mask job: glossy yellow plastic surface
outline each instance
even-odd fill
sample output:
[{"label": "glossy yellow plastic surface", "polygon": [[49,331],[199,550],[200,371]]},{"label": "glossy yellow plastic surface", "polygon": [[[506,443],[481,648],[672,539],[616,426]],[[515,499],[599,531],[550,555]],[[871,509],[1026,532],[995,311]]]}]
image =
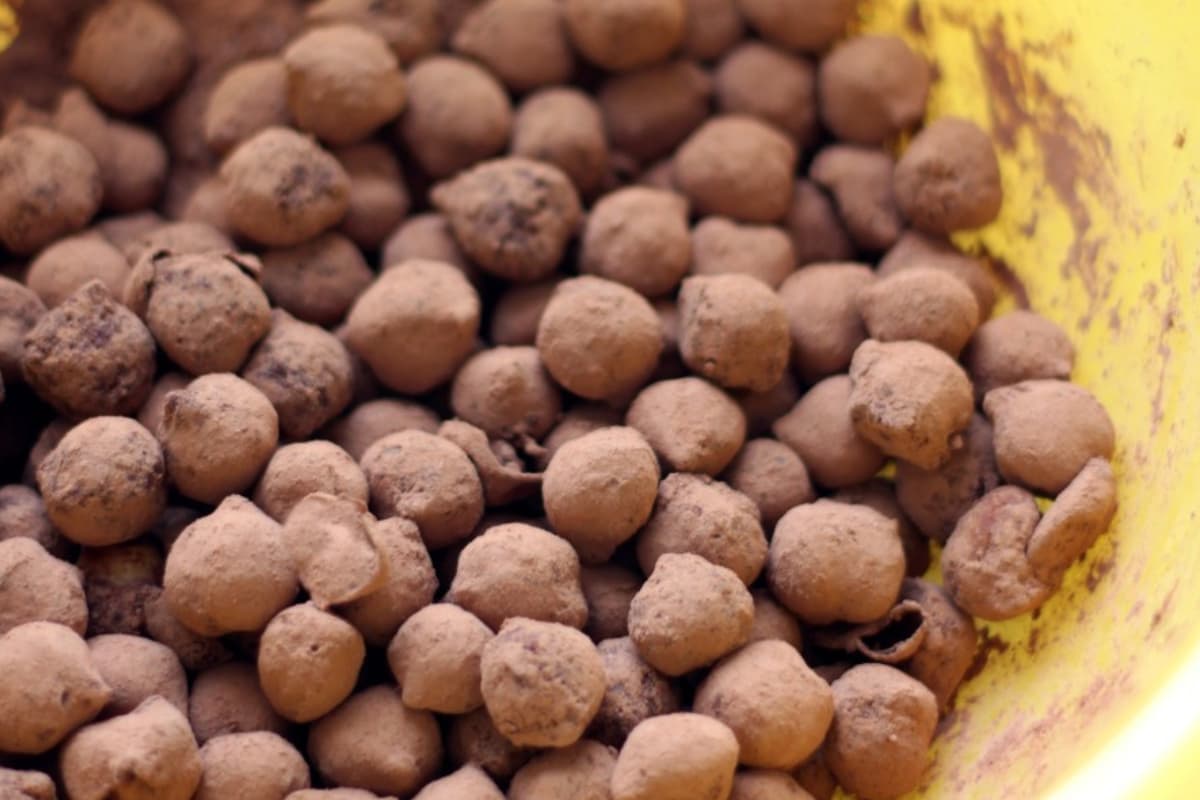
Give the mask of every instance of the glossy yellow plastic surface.
[{"label": "glossy yellow plastic surface", "polygon": [[929,56],[939,71],[929,114],[969,116],[995,134],[1007,197],[1001,220],[964,242],[987,251],[1008,266],[1026,292],[1030,306],[1064,324],[1079,350],[1074,378],[1094,391],[1109,409],[1117,426],[1121,508],[1112,530],[1069,574],[1062,591],[1036,615],[987,627],[987,666],[965,686],[936,746],[936,762],[921,797],[988,798],[1169,798],[1200,797],[1200,499],[1200,329],[1200,49],[1200,4],[1183,0],[863,0],[863,29],[899,33]]},{"label": "glossy yellow plastic surface", "polygon": [[[1188,798],[1200,794],[1200,473],[1200,341],[1200,4],[1182,0],[862,0],[862,29],[900,33],[938,65],[930,115],[967,115],[995,133],[1007,197],[1002,219],[964,243],[984,249],[1012,270],[1033,308],[1061,322],[1073,336],[1079,353],[1075,378],[1098,394],[1117,424],[1121,509],[1112,531],[1069,573],[1063,590],[1036,615],[987,627],[986,666],[965,685],[936,745],[936,761],[919,796],[931,798]],[[0,49],[11,16],[0,0]]]}]

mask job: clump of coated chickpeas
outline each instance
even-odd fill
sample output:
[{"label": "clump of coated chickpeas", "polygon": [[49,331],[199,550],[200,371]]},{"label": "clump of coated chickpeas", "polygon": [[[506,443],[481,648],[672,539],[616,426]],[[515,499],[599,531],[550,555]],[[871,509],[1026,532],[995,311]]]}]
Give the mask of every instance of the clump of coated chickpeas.
[{"label": "clump of coated chickpeas", "polygon": [[1027,307],[992,316],[999,289],[982,254],[960,252],[948,237],[985,227],[1002,213],[1002,171],[988,132],[963,117],[924,120],[935,69],[900,36],[847,34],[857,0],[328,0],[241,5],[103,0],[74,19],[31,20],[20,59],[0,52],[0,797],[342,800],[801,800],[843,789],[867,800],[898,798],[922,784],[935,732],[976,660],[981,626],[1038,610],[1117,515],[1120,441],[1100,398],[1070,381],[1076,351],[1067,330]]}]

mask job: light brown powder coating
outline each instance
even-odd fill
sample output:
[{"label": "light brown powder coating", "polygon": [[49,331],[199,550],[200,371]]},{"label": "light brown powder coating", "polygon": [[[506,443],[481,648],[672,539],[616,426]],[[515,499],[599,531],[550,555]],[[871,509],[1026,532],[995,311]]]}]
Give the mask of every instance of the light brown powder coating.
[{"label": "light brown powder coating", "polygon": [[779,291],[790,325],[794,363],[802,378],[813,380],[846,370],[856,349],[868,336],[857,306],[857,295],[874,280],[873,272],[866,265],[847,262],[811,264],[794,273],[781,284]]},{"label": "light brown powder coating", "polygon": [[810,165],[810,175],[813,181],[827,190],[833,196],[840,217],[852,239],[862,251],[876,252],[890,248],[900,236],[905,224],[896,204],[892,189],[893,159],[886,153],[872,148],[834,144],[822,149]]},{"label": "light brown powder coating", "polygon": [[40,465],[37,472],[39,486],[50,519],[65,536],[78,543],[93,546],[112,545],[135,538],[146,531],[162,513],[166,503],[166,476],[162,449],[152,434],[135,421],[124,417],[94,417],[72,428]]},{"label": "light brown powder coating", "polygon": [[625,285],[648,297],[658,296],[674,289],[686,273],[691,258],[691,246],[687,223],[687,204],[679,195],[665,190],[634,186],[609,193],[599,200],[590,212],[584,229],[580,254],[580,270]]},{"label": "light brown powder coating", "polygon": [[802,645],[802,632],[799,624],[794,615],[775,601],[768,590],[759,589],[753,592],[754,608],[754,622],[748,643],[772,640],[783,641],[799,651]]},{"label": "light brown powder coating", "polygon": [[480,4],[464,19],[451,40],[454,51],[478,60],[511,90],[521,92],[544,86],[569,82],[574,69],[574,58],[565,27],[562,6],[557,0],[488,0]]},{"label": "light brown powder coating", "polygon": [[383,271],[411,259],[426,259],[444,262],[455,267],[470,280],[478,279],[478,271],[469,263],[454,238],[446,217],[439,213],[423,213],[408,218],[392,232],[382,246],[379,264]]},{"label": "light brown powder coating", "polygon": [[306,20],[315,24],[342,22],[354,23],[376,32],[386,40],[400,63],[407,64],[435,50],[439,42],[439,0],[408,0],[380,3],[369,0],[320,0],[308,6],[305,13]]},{"label": "light brown powder coating", "polygon": [[812,478],[819,485],[831,488],[852,486],[869,479],[884,465],[885,457],[876,445],[859,435],[850,416],[851,379],[845,375],[836,375],[814,385],[799,401],[791,411],[777,420],[772,429],[776,437],[799,455]]},{"label": "light brown powder coating", "polygon": [[112,690],[112,696],[104,710],[105,716],[115,716],[132,712],[145,701],[156,695],[165,699],[183,714],[188,712],[188,686],[186,674],[176,655],[166,646],[141,636],[121,634],[107,634],[90,638],[87,642],[92,662],[103,680]]},{"label": "light brown powder coating", "polygon": [[286,740],[275,734],[267,732],[251,732],[218,736],[200,748],[199,754],[203,769],[201,781],[193,800],[219,800],[234,796],[250,800],[276,800],[308,787],[310,783],[308,767],[302,755]]},{"label": "light brown powder coating", "polygon": [[984,398],[983,407],[994,427],[994,446],[999,470],[1006,480],[1052,495],[1064,490],[1092,458],[1111,458],[1114,448],[1115,429],[1108,413],[1095,397],[1084,388],[1059,380],[1031,380],[990,391]]},{"label": "light brown powder coating", "polygon": [[271,323],[270,304],[258,281],[260,263],[252,256],[213,253],[195,254],[176,254],[166,251],[155,251],[142,258],[131,272],[124,289],[124,303],[142,318],[167,356],[184,370],[194,375],[236,371],[245,361],[251,349],[267,333]]},{"label": "light brown powder coating", "polygon": [[538,458],[538,465],[545,468],[558,450],[567,443],[599,429],[608,427],[619,426],[622,420],[622,415],[619,411],[608,406],[596,404],[578,404],[563,414],[560,421],[541,443],[545,453]]},{"label": "light brown powder coating", "polygon": [[720,57],[741,40],[744,34],[744,23],[737,9],[735,0],[686,0],[686,14],[684,38],[681,48],[682,52],[689,57],[701,60],[711,60]]},{"label": "light brown powder coating", "polygon": [[473,764],[482,769],[494,779],[502,782],[507,780],[524,764],[529,760],[535,751],[518,747],[505,738],[494,726],[486,709],[482,707],[466,715],[452,717],[447,735],[447,745],[450,763],[454,765]]},{"label": "light brown powder coating", "polygon": [[745,414],[747,422],[747,435],[752,436],[759,436],[770,433],[773,423],[796,405],[801,395],[801,388],[791,371],[786,371],[778,384],[763,392],[749,392],[739,393],[735,398]]},{"label": "light brown powder coating", "polygon": [[748,586],[761,572],[767,558],[767,540],[760,523],[759,512],[753,501],[725,484],[700,475],[676,473],[667,476],[660,484],[652,515],[638,536],[637,547],[638,564],[646,575],[652,574],[661,556],[670,553],[691,553],[731,570]]},{"label": "light brown powder coating", "polygon": [[469,359],[458,372],[452,384],[450,400],[452,409],[457,416],[478,427],[490,436],[502,438],[525,437],[542,438],[557,420],[561,407],[561,399],[557,388],[543,366],[537,348],[527,347],[498,347],[482,351]]},{"label": "light brown powder coating", "polygon": [[119,250],[97,233],[90,232],[60,239],[46,248],[30,263],[25,280],[27,286],[49,309],[58,306],[77,289],[92,280],[100,280],[114,296],[120,296],[131,267]]},{"label": "light brown powder coating", "polygon": [[748,441],[723,474],[723,478],[730,487],[753,502],[758,510],[764,530],[771,530],[780,517],[792,507],[815,500],[816,496],[803,460],[787,445],[774,439],[762,438]]},{"label": "light brown powder coating", "polygon": [[278,416],[270,401],[261,391],[242,379],[230,374],[220,373],[202,376],[192,381],[185,389],[168,393],[158,433],[165,457],[168,476],[179,491],[190,498],[215,505],[230,494],[249,488],[272,456],[278,440]]},{"label": "light brown powder coating", "polygon": [[932,345],[957,358],[980,322],[978,303],[967,285],[944,270],[933,268],[913,268],[879,279],[861,291],[858,297],[858,305],[869,335],[879,341],[918,340]]},{"label": "light brown powder coating", "polygon": [[924,619],[925,637],[920,647],[904,667],[905,671],[926,685],[934,694],[941,710],[947,710],[957,688],[974,662],[978,645],[978,638],[972,618],[957,607],[942,588],[921,579],[907,578],[904,583],[901,597],[920,604]]},{"label": "light brown powder coating", "polygon": [[942,553],[942,567],[945,588],[955,603],[968,613],[986,620],[1005,620],[1027,613],[1045,602],[1057,587],[1042,580],[1025,553],[1040,517],[1033,495],[1017,486],[1002,486],[985,495],[960,518]]},{"label": "light brown powder coating", "polygon": [[101,282],[94,279],[78,289],[59,306],[43,315],[26,335],[21,360],[22,375],[38,395],[66,416],[74,418],[102,415],[134,414],[149,393],[154,377],[154,340],[149,331],[135,315],[117,302]]},{"label": "light brown powder coating", "polygon": [[1037,526],[1027,545],[1026,556],[1044,582],[1056,585],[1068,567],[1080,556],[1088,550],[1095,541],[1109,526],[1117,510],[1117,495],[1116,480],[1110,464],[1102,458],[1093,458],[1058,496]]},{"label": "light brown powder coating", "polygon": [[[46,307],[32,286],[28,287],[6,277],[0,276],[0,378],[12,383],[22,379],[21,364],[25,347],[25,337],[46,312]],[[54,250],[53,245],[47,252]]]},{"label": "light brown powder coating", "polygon": [[581,195],[590,196],[599,189],[609,164],[609,148],[600,107],[591,96],[573,88],[551,87],[531,93],[519,105],[513,125],[511,154],[554,164],[569,177]]},{"label": "light brown powder coating", "polygon": [[271,402],[277,412],[281,432],[291,439],[304,439],[341,413],[351,401],[353,390],[353,366],[349,352],[335,335],[315,325],[299,321],[277,308],[272,312],[270,329],[241,370],[242,377],[262,392]]},{"label": "light brown powder coating", "polygon": [[933,268],[948,272],[968,284],[979,306],[981,320],[986,320],[990,316],[996,300],[996,289],[986,259],[959,252],[947,239],[910,229],[904,232],[894,245],[879,262],[877,274],[882,278],[908,268],[921,267]]},{"label": "light brown powder coating", "polygon": [[406,98],[405,80],[395,56],[383,38],[374,31],[351,24],[337,23],[311,29],[292,41],[281,54],[287,73],[288,108],[298,128],[312,133],[322,140],[335,145],[344,145],[362,140],[401,112]]},{"label": "light brown powder coating", "polygon": [[263,288],[274,303],[300,320],[321,325],[333,325],[342,320],[356,299],[371,283],[374,277],[355,243],[339,233],[327,233],[294,247],[269,250],[263,254],[261,278]]},{"label": "light brown powder coating", "polygon": [[180,219],[185,221],[206,224],[227,234],[233,232],[226,213],[223,186],[219,177],[214,174],[199,181],[184,200],[182,208],[177,211]]},{"label": "light brown powder coating", "polygon": [[832,800],[838,788],[837,782],[825,763],[823,750],[818,750],[817,754],[798,769],[792,773],[798,783],[817,800]]},{"label": "light brown powder coating", "polygon": [[254,732],[268,732],[283,736],[288,730],[289,724],[274,711],[261,688],[255,666],[242,662],[231,662],[202,670],[196,675],[189,700],[188,714],[190,723],[198,742],[202,744],[218,736]]},{"label": "light brown powder coating", "polygon": [[587,621],[587,607],[580,584],[580,563],[574,549],[564,540],[540,528],[521,523],[494,525],[472,541],[463,549],[446,599],[473,613],[494,630],[498,630],[506,619],[515,617],[559,623],[581,629]]},{"label": "light brown powder coating", "polygon": [[303,789],[292,792],[286,796],[285,800],[384,800],[374,793],[363,790],[350,788],[338,788],[321,790],[313,789]]},{"label": "light brown powder coating", "polygon": [[583,740],[570,747],[548,752],[535,758],[514,776],[509,791],[509,800],[541,800],[554,797],[573,798],[577,800],[611,800],[610,786],[612,774],[616,761],[616,753],[612,748],[591,740]]},{"label": "light brown powder coating", "polygon": [[481,306],[479,296],[460,271],[447,263],[422,259],[413,259],[387,270],[357,298],[347,317],[345,333],[348,347],[367,363],[376,377],[389,388],[407,394],[424,393],[449,379],[473,349],[479,324]]},{"label": "light brown powder coating", "polygon": [[393,148],[376,141],[366,141],[338,149],[334,153],[351,179],[348,211],[340,226],[340,231],[362,249],[370,251],[377,250],[404,219],[413,202]]},{"label": "light brown powder coating", "polygon": [[201,222],[183,221],[164,223],[154,226],[120,247],[130,265],[135,264],[147,255],[162,250],[170,251],[175,254],[197,254],[212,251],[227,253],[235,251],[233,243],[227,234],[210,224]]},{"label": "light brown powder coating", "polygon": [[782,301],[775,292],[760,281],[747,275],[711,275],[691,277],[684,281],[677,301],[681,318],[680,349],[683,360],[693,371],[727,388],[764,391],[779,383],[788,365],[791,342],[787,315]]},{"label": "light brown powder coating", "polygon": [[904,795],[919,784],[929,760],[927,750],[937,723],[937,703],[932,693],[916,680],[890,666],[869,664],[854,667],[832,684],[835,708],[834,720],[824,751],[825,761],[842,787],[867,800],[886,800]]},{"label": "light brown powder coating", "polygon": [[606,562],[617,547],[634,535],[650,516],[658,490],[659,466],[654,451],[638,432],[630,428],[612,427],[594,431],[564,444],[554,455],[546,469],[542,492],[546,512],[554,531],[573,545],[583,561],[590,564]]},{"label": "light brown powder coating", "polygon": [[278,522],[284,522],[294,507],[310,493],[321,492],[364,504],[368,501],[368,488],[365,476],[353,458],[338,446],[326,441],[315,440],[287,445],[278,449],[268,463],[254,495],[256,505]]},{"label": "light brown powder coating", "polygon": [[979,498],[999,485],[1001,480],[996,464],[993,443],[992,427],[982,415],[975,413],[963,434],[964,445],[953,453],[948,461],[936,470],[928,471],[902,461],[897,464],[895,481],[897,498],[905,513],[925,536],[942,544],[948,538],[958,520]]},{"label": "light brown powder coating", "polygon": [[43,501],[39,493],[30,487],[19,484],[12,484],[0,487],[0,542],[15,538],[28,538],[38,543],[48,552],[59,557],[66,556],[66,544],[55,529],[49,518]]},{"label": "light brown powder coating", "polygon": [[427,784],[414,796],[413,800],[459,800],[464,797],[472,800],[504,800],[504,795],[487,774],[475,765],[467,765],[445,777]]},{"label": "light brown powder coating", "polygon": [[753,600],[741,579],[731,570],[714,564],[697,555],[668,553],[659,558],[651,575],[631,603],[629,622],[630,635],[642,657],[656,669],[670,676],[678,676],[708,664],[743,645],[747,641],[753,622]]},{"label": "light brown powder coating", "polygon": [[816,70],[809,60],[796,56],[784,49],[760,42],[746,41],[735,48],[722,59],[715,73],[717,106],[722,113],[746,114],[760,118],[786,133],[803,148],[811,144],[817,136]]},{"label": "light brown powder coating", "polygon": [[437,433],[462,448],[476,469],[482,486],[485,504],[490,507],[505,506],[538,493],[542,478],[541,472],[528,472],[515,447],[504,439],[489,440],[484,430],[457,419],[444,422]]},{"label": "light brown powder coating", "polygon": [[703,715],[691,713],[673,713],[646,720],[631,732],[618,756],[612,779],[612,800],[694,800],[701,797],[728,798],[732,788],[738,756],[738,743],[732,731],[719,721]]},{"label": "light brown powder coating", "polygon": [[691,273],[696,275],[741,274],[756,278],[774,290],[795,270],[795,254],[791,241],[783,230],[771,226],[741,225],[722,217],[707,217],[693,227],[691,235],[692,254]]},{"label": "light brown powder coating", "polygon": [[739,740],[739,762],[747,766],[787,770],[794,769],[819,747],[833,718],[833,697],[827,683],[810,669],[795,647],[780,641],[763,641],[750,644],[717,664],[697,690],[694,705],[695,712],[714,717],[727,725]]},{"label": "light brown powder coating", "polygon": [[929,65],[899,37],[887,35],[859,35],[837,45],[821,62],[818,75],[818,90],[822,121],[840,140],[864,145],[880,145],[920,122],[924,114],[932,75]]},{"label": "light brown powder coating", "polygon": [[584,630],[597,643],[609,639],[627,636],[627,624],[629,605],[642,584],[641,576],[631,569],[611,563],[597,566],[584,566],[581,571],[581,585],[588,608],[588,620]]},{"label": "light brown powder coating", "polygon": [[34,253],[59,238],[83,228],[99,208],[103,190],[99,168],[92,154],[75,140],[46,128],[22,127],[0,136],[0,169],[6,176],[0,191],[0,241],[8,250],[19,254]]},{"label": "light brown powder coating", "polygon": [[795,183],[792,201],[782,223],[792,240],[796,258],[796,266],[801,267],[809,264],[846,262],[857,254],[854,245],[840,218],[832,200],[816,183],[806,179],[800,179]]},{"label": "light brown powder coating", "polygon": [[8,723],[0,729],[0,751],[18,754],[37,754],[49,751],[74,730],[97,715],[110,699],[112,693],[92,662],[85,642],[72,630],[53,622],[37,621],[21,625],[0,635],[0,665],[6,678],[0,685],[0,708],[4,708]]},{"label": "light brown powder coating", "polygon": [[15,800],[56,800],[57,795],[55,785],[52,779],[44,773],[31,770],[19,770],[4,768],[0,768],[0,791],[6,792]]},{"label": "light brown powder coating", "polygon": [[745,770],[735,776],[730,800],[813,800],[813,796],[807,791],[788,773],[775,770]]},{"label": "light brown powder coating", "polygon": [[187,670],[198,671],[227,662],[234,656],[219,639],[200,636],[185,626],[171,611],[162,587],[154,586],[147,589],[143,607],[145,633],[151,638],[167,646],[174,652]]},{"label": "light brown powder coating", "polygon": [[546,278],[557,268],[582,216],[579,198],[567,175],[553,165],[515,156],[487,161],[435,187],[430,196],[434,205],[447,216],[457,241],[467,255],[485,271],[507,280],[527,282]]},{"label": "light brown powder coating", "polygon": [[180,21],[163,6],[148,0],[109,0],[91,13],[83,23],[70,57],[69,72],[103,105],[125,115],[138,115],[159,104],[181,86],[191,66],[192,58],[188,35]]},{"label": "light brown powder coating", "polygon": [[189,525],[178,538],[168,554],[163,579],[164,595],[170,610],[186,627],[203,636],[218,636],[237,631],[259,632],[278,611],[290,604],[298,589],[297,576],[287,554],[281,527],[242,497],[231,495],[212,513]]},{"label": "light brown powder coating", "polygon": [[731,114],[711,118],[686,140],[676,153],[674,162],[675,180],[699,213],[723,215],[742,222],[767,223],[779,221],[787,212],[791,201],[797,156],[795,145],[782,133],[760,120],[744,115]]},{"label": "light brown powder coating", "polygon": [[508,142],[513,122],[513,113],[510,100],[502,85],[487,71],[470,60],[450,55],[434,55],[423,59],[407,73],[408,99],[407,106],[397,125],[397,132],[410,153],[426,173],[435,178],[446,178],[503,151]]},{"label": "light brown powder coating", "polygon": [[188,800],[192,798],[201,780],[202,768],[197,745],[184,715],[166,700],[156,696],[147,700],[131,713],[82,728],[64,744],[60,756],[62,780],[68,796],[85,800],[142,795],[169,800]]},{"label": "light brown powder coating", "polygon": [[282,59],[274,57],[249,60],[233,66],[223,74],[212,89],[204,115],[204,138],[210,149],[219,154],[225,153],[265,128],[288,125],[290,117],[287,100],[287,69]]},{"label": "light brown powder coating", "polygon": [[928,124],[913,140],[897,164],[895,176],[895,197],[904,215],[916,228],[935,234],[946,234],[954,231],[978,228],[993,221],[999,213],[1003,197],[998,161],[990,136],[971,121],[955,117],[944,117]]},{"label": "light brown powder coating", "polygon": [[587,735],[612,747],[620,748],[631,731],[645,719],[679,711],[680,700],[678,691],[667,678],[660,674],[641,657],[636,646],[630,638],[622,637],[600,641],[597,648],[604,666],[606,681],[605,697]]},{"label": "light brown powder coating", "polygon": [[43,427],[30,450],[22,475],[22,480],[28,485],[36,485],[36,472],[41,463],[74,425],[73,421],[58,417]]},{"label": "light brown powder coating", "polygon": [[351,500],[316,491],[306,496],[295,505],[283,524],[282,535],[285,548],[302,585],[309,593],[315,605],[322,610],[332,605],[350,602],[366,596],[382,587],[387,577],[384,562],[374,538],[375,518],[368,513],[363,501]]},{"label": "light brown powder coating", "polygon": [[624,71],[661,61],[679,45],[684,35],[686,12],[684,0],[567,0],[564,6],[565,22],[572,42],[581,55],[592,63],[609,71]]},{"label": "light brown powder coating", "polygon": [[431,713],[410,709],[401,702],[399,691],[393,687],[377,686],[358,693],[337,709],[313,725],[308,738],[308,755],[318,774],[330,783],[361,788],[383,795],[409,796],[435,776],[442,762],[442,743],[436,720]]},{"label": "light brown powder coating", "polygon": [[354,460],[360,460],[370,445],[389,434],[411,429],[432,433],[437,432],[439,421],[436,414],[422,404],[393,398],[381,398],[356,405],[349,413],[329,426],[327,430],[328,438],[345,450]]},{"label": "light brown powder coating", "polygon": [[360,462],[368,480],[372,506],[380,517],[402,516],[416,523],[427,546],[436,549],[453,544],[470,535],[483,513],[483,490],[477,471],[465,452],[447,439],[417,430],[407,430],[385,436],[369,447]]},{"label": "light brown powder coating", "polygon": [[776,525],[767,564],[767,580],[774,597],[797,616],[803,624],[826,625],[837,621],[870,622],[886,614],[896,600],[904,577],[905,560],[896,522],[868,507],[820,500],[791,509]]},{"label": "light brown powder coating", "polygon": [[425,607],[411,616],[401,626],[387,648],[388,663],[401,690],[404,703],[410,708],[425,709],[446,714],[462,714],[471,712],[484,704],[480,686],[480,662],[485,645],[494,637],[492,631],[474,615],[453,604],[437,603]]},{"label": "light brown powder coating", "polygon": [[634,290],[609,280],[587,276],[562,281],[539,320],[536,344],[543,363],[555,381],[572,393],[591,399],[600,400],[624,396],[641,386],[657,366],[663,347],[662,325],[652,306]]},{"label": "light brown powder coating", "polygon": [[261,687],[272,707],[284,718],[297,722],[310,722],[330,712],[349,696],[354,689],[365,655],[365,645],[361,636],[348,622],[309,603],[288,607],[275,616],[262,633],[257,654],[257,671]]},{"label": "light brown powder coating", "polygon": [[41,621],[56,623],[70,629],[80,636],[84,635],[88,622],[88,609],[80,572],[74,566],[51,555],[34,539],[22,535],[0,540],[0,635],[26,623]]},{"label": "light brown powder coating", "polygon": [[977,398],[981,398],[993,389],[1033,379],[1049,379],[1068,380],[1073,366],[1075,353],[1073,344],[1059,325],[1035,312],[1018,309],[984,322],[975,333],[963,355],[963,362],[975,385]]},{"label": "light brown powder coating", "polygon": [[630,406],[626,416],[626,423],[644,436],[661,460],[673,470],[715,475],[721,472],[732,460],[745,441],[745,418],[738,404],[720,389],[699,378],[690,377],[653,383],[639,393]]},{"label": "light brown powder coating", "polygon": [[281,247],[299,244],[336,225],[345,215],[349,203],[350,179],[338,161],[309,137],[287,128],[273,126],[260,131],[236,147],[224,161],[219,172],[225,188],[225,203],[229,220],[237,232],[262,245]]},{"label": "light brown powder coating", "polygon": [[713,88],[712,78],[700,65],[688,60],[677,60],[609,77],[600,87],[597,95],[609,139],[614,150],[643,164],[648,164],[670,153],[708,117]]},{"label": "light brown powder coating", "polygon": [[414,613],[431,602],[437,587],[437,580],[430,556],[422,541],[416,524],[400,516],[376,522],[373,531],[373,538],[383,560],[387,578],[383,586],[365,597],[340,607],[339,612],[361,632],[369,645],[376,647],[386,646],[400,625]]},{"label": "light brown powder coating", "polygon": [[537,747],[567,747],[580,738],[600,707],[605,692],[605,675],[602,661],[594,645],[584,634],[565,625],[517,617],[506,620],[495,637],[484,646],[481,661],[481,691],[489,714],[500,733],[518,746]]},{"label": "light brown powder coating", "polygon": [[737,0],[738,10],[756,32],[766,39],[786,48],[812,52],[822,51],[843,33],[854,14],[856,5],[854,0],[768,0]]},{"label": "light brown powder coating", "polygon": [[947,462],[954,451],[962,447],[962,432],[970,422],[974,406],[972,387],[966,374],[952,358],[931,345],[915,341],[881,343],[869,339],[856,350],[850,369],[851,384],[850,414],[858,433],[888,454],[929,470],[936,469]]},{"label": "light brown powder coating", "polygon": [[894,484],[886,479],[877,477],[858,485],[845,488],[835,493],[831,498],[836,501],[851,504],[865,505],[897,522],[899,534],[905,554],[906,575],[918,577],[925,573],[930,565],[931,556],[928,538],[918,531],[907,517],[898,500]]}]

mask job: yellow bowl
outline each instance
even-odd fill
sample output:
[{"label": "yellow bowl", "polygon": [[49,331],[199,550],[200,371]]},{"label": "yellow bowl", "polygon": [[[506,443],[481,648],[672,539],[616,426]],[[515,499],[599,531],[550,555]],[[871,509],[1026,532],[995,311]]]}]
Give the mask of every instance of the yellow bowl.
[{"label": "yellow bowl", "polygon": [[[1101,397],[1117,423],[1121,508],[1112,530],[1069,574],[1062,591],[1035,615],[986,628],[986,666],[964,686],[936,744],[936,760],[920,795],[929,798],[1186,798],[1200,794],[1200,586],[1200,532],[1193,528],[1200,502],[1186,487],[1200,485],[1200,404],[1184,391],[1200,386],[1200,359],[1189,353],[1193,328],[1200,324],[1200,120],[1195,93],[1200,87],[1200,9],[1188,0],[862,0],[862,29],[900,33],[938,65],[930,113],[968,116],[994,132],[1001,158],[1007,202],[1000,220],[963,244],[983,248],[1010,269],[1035,309],[1061,322],[1072,335],[1079,351],[1075,378]],[[13,18],[0,0],[0,51]]]},{"label": "yellow bowl", "polygon": [[1033,617],[986,626],[986,667],[965,685],[936,745],[936,760],[920,797],[1182,798],[1200,796],[1200,540],[1195,527],[1200,498],[1186,487],[1200,485],[1200,407],[1186,387],[1200,388],[1200,358],[1190,352],[1200,320],[1200,116],[1194,96],[1200,85],[1200,7],[1187,0],[863,0],[863,30],[900,33],[938,65],[929,116],[955,114],[972,118],[994,133],[1007,196],[1001,219],[963,244],[984,248],[1012,271],[1033,308],[1063,324],[1078,346],[1075,379],[1099,395],[1117,425],[1121,508],[1112,529],[1069,574],[1062,591]]}]

